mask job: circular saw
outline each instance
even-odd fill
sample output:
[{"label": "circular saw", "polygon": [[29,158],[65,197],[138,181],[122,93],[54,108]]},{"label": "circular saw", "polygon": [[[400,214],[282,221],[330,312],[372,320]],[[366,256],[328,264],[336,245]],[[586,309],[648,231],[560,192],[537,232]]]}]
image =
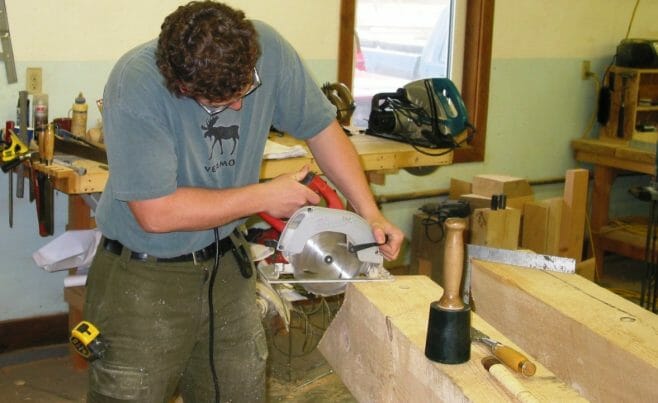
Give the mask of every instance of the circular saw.
[{"label": "circular saw", "polygon": [[326,296],[338,294],[344,290],[347,282],[363,279],[381,279],[386,271],[383,267],[383,259],[369,224],[360,216],[352,212],[344,210],[313,206],[301,208],[290,217],[281,233],[277,247],[290,264],[295,282],[301,283],[306,290],[320,296]]}]

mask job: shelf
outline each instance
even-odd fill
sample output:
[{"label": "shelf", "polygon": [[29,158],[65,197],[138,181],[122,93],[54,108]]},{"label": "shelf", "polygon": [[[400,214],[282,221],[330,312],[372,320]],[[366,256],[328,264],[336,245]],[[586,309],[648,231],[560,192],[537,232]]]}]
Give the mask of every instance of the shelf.
[{"label": "shelf", "polygon": [[630,141],[634,140],[643,141],[636,131],[637,126],[645,126],[658,125],[658,105],[653,104],[658,98],[658,69],[637,69],[612,66],[606,75],[604,84],[612,90],[609,106],[608,120],[601,130],[600,138]]},{"label": "shelf", "polygon": [[[646,217],[625,217],[602,227],[595,235],[597,248],[636,260],[641,261],[645,261],[645,253],[647,230],[648,221]],[[658,257],[658,250],[655,256]]]}]

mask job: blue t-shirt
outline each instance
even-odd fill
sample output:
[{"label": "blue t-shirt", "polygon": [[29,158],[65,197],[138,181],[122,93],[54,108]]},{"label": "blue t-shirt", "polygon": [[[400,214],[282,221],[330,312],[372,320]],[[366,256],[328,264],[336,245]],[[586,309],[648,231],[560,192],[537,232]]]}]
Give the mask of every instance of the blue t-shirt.
[{"label": "blue t-shirt", "polygon": [[[300,139],[310,138],[326,128],[335,118],[335,109],[322,93],[292,47],[274,29],[262,22],[254,21],[261,48],[261,56],[256,65],[262,84],[259,88],[245,98],[239,111],[228,109],[212,117],[191,98],[175,96],[168,91],[155,62],[156,39],[129,51],[116,63],[105,86],[103,120],[110,175],[96,212],[97,225],[106,237],[120,241],[131,250],[166,258],[192,252],[210,244],[214,238],[212,230],[192,232],[148,233],[139,226],[128,206],[127,201],[157,198],[173,193],[178,187],[224,188],[238,187],[258,182],[264,148],[271,125]],[[243,219],[220,227],[220,237],[226,237]]]}]

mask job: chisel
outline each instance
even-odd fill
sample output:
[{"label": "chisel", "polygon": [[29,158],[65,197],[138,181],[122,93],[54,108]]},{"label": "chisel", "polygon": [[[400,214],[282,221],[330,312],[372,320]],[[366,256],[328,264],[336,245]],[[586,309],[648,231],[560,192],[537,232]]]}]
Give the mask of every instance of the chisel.
[{"label": "chisel", "polygon": [[[28,127],[28,91],[23,90],[19,91],[20,131],[17,135],[24,144],[29,146]],[[24,198],[24,184],[25,172],[23,164],[19,164],[14,170],[17,176],[16,193],[16,198]]]},{"label": "chisel", "polygon": [[471,326],[471,340],[483,343],[490,348],[490,350],[494,356],[511,369],[528,377],[534,375],[536,371],[536,366],[525,356],[516,350],[497,341],[492,339],[485,334]]},{"label": "chisel", "polygon": [[[54,231],[54,189],[51,177],[49,173],[40,184],[39,188],[43,202],[42,205],[42,214],[44,222],[45,232],[46,236],[53,235]],[[47,166],[52,165],[54,154],[54,144],[55,128],[54,124],[51,123],[47,125],[45,133],[43,151],[44,153],[43,158]]]},{"label": "chisel", "polygon": [[8,186],[9,190],[8,199],[8,213],[9,227],[13,229],[13,172],[9,170],[8,175]]},{"label": "chisel", "polygon": [[[8,215],[9,227],[13,229],[13,171],[8,171]],[[3,136],[3,140],[6,145],[11,144],[11,133],[14,129],[14,121],[6,121],[5,131]]]}]

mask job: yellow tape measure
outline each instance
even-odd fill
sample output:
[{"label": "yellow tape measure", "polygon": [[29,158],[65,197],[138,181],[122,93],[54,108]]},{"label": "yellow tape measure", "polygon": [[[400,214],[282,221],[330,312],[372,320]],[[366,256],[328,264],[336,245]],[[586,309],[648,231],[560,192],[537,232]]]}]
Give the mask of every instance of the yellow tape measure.
[{"label": "yellow tape measure", "polygon": [[105,343],[104,343],[99,330],[91,323],[87,321],[80,321],[73,329],[69,340],[79,354],[91,361],[102,357],[105,351]]}]

